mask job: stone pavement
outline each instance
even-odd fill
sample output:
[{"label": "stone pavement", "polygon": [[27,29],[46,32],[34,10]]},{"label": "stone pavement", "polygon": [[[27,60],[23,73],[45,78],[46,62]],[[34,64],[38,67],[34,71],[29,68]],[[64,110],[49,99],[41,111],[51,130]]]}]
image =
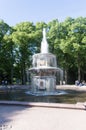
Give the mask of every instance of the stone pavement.
[{"label": "stone pavement", "polygon": [[27,106],[9,105],[0,105],[0,128],[3,127],[1,130],[86,130],[86,112],[85,110],[69,109],[56,108],[44,107],[31,107]]}]

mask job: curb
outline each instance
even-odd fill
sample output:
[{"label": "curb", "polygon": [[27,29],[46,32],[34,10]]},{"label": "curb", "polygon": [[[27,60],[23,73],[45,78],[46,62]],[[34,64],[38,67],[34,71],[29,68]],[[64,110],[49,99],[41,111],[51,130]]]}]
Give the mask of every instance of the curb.
[{"label": "curb", "polygon": [[12,101],[0,101],[0,105],[12,105],[21,106],[34,107],[40,107],[51,108],[55,108],[68,109],[82,110],[86,110],[86,103],[83,103],[79,102],[75,104],[70,104],[56,103],[44,103],[38,102],[40,103],[36,102],[26,102]]}]

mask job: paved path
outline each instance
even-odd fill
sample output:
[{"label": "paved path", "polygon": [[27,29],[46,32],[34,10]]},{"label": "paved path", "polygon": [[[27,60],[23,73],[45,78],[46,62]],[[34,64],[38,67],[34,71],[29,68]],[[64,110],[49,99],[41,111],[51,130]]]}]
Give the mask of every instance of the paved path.
[{"label": "paved path", "polygon": [[57,89],[68,90],[66,89],[71,90],[84,91],[86,91],[86,86],[82,86],[70,85],[57,85],[56,87]]},{"label": "paved path", "polygon": [[[86,112],[85,110],[81,110],[65,109],[56,108],[38,107],[34,107],[20,106],[4,105],[0,105],[0,127],[3,126],[8,128],[4,130],[6,130],[86,130]],[[2,130],[3,130],[5,129],[3,128]]]}]

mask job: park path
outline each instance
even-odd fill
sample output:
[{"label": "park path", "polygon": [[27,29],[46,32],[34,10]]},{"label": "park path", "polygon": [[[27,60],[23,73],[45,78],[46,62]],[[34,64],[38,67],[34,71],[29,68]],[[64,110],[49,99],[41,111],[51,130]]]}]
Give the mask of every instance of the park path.
[{"label": "park path", "polygon": [[0,105],[0,128],[2,124],[3,125],[7,125],[8,128],[5,130],[85,130],[86,128],[86,111],[84,110],[65,109],[57,108],[38,107],[29,107],[25,106],[5,105]]}]

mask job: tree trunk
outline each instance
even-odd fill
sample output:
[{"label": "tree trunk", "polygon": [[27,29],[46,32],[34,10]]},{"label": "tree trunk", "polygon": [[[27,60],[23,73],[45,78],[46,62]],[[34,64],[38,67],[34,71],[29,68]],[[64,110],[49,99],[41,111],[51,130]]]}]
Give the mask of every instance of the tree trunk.
[{"label": "tree trunk", "polygon": [[21,69],[22,67],[21,73],[22,71],[22,85],[26,84],[26,73],[25,68],[25,64],[23,62]]},{"label": "tree trunk", "polygon": [[78,68],[78,81],[82,80],[81,79],[81,73],[80,62],[79,53],[78,55],[78,60],[77,58]]},{"label": "tree trunk", "polygon": [[80,66],[78,63],[78,81],[82,80],[81,79],[81,74],[80,69],[81,71]]},{"label": "tree trunk", "polygon": [[67,84],[68,76],[67,70],[65,68],[64,74],[65,80],[65,84]]},{"label": "tree trunk", "polygon": [[13,63],[14,65],[14,58],[13,51],[13,47],[12,45],[11,54],[11,60],[12,58],[11,63],[11,84],[13,84],[13,78],[14,72],[14,68]]},{"label": "tree trunk", "polygon": [[11,72],[11,84],[13,84],[13,67],[12,65]]}]

